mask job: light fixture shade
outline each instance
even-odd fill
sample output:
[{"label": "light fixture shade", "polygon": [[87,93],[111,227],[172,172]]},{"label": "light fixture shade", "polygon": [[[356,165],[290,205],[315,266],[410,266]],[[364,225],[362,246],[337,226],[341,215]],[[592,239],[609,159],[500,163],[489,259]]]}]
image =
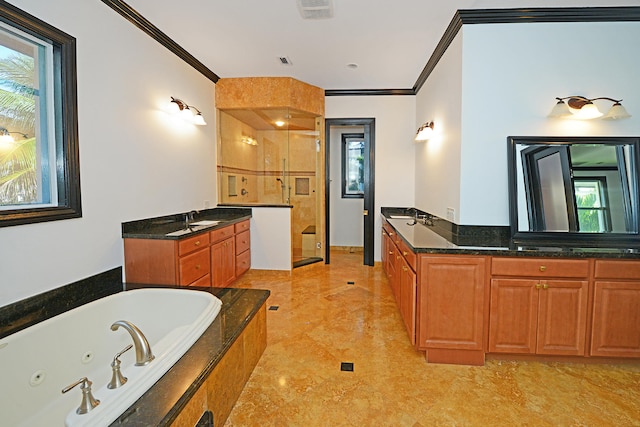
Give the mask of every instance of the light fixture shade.
[{"label": "light fixture shade", "polygon": [[184,120],[192,123],[193,121],[194,114],[193,114],[192,110],[185,105],[183,109],[181,110],[180,114],[181,116]]},{"label": "light fixture shade", "polygon": [[433,133],[433,126],[434,126],[433,122],[427,122],[422,125],[418,130],[415,139],[415,141],[426,141],[430,139],[432,137]]},{"label": "light fixture shade", "polygon": [[587,102],[583,107],[578,110],[574,111],[574,116],[579,119],[583,119],[586,120],[598,118],[603,116],[603,113],[598,109],[596,105],[591,102]]},{"label": "light fixture shade", "polygon": [[174,115],[179,113],[181,109],[181,107],[179,103],[176,99],[172,97],[170,102],[168,103],[167,108],[167,113],[172,114]]},{"label": "light fixture shade", "polygon": [[203,117],[201,113],[197,113],[194,117],[193,115],[193,123],[196,125],[201,125],[199,126],[205,125],[207,124]]},{"label": "light fixture shade", "polygon": [[548,116],[550,118],[566,118],[571,116],[572,115],[570,110],[568,106],[564,101],[560,100],[555,105],[551,111]]},{"label": "light fixture shade", "polygon": [[630,118],[631,116],[622,105],[617,101],[609,110],[602,119],[609,120],[616,120],[621,119]]},{"label": "light fixture shade", "polygon": [[0,134],[0,141],[1,143],[10,144],[15,142],[15,139],[8,133],[4,133]]}]

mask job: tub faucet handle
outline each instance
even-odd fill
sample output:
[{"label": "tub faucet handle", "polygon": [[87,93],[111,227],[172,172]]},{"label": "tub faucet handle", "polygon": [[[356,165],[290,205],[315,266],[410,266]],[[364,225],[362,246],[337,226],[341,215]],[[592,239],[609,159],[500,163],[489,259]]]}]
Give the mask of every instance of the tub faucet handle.
[{"label": "tub faucet handle", "polygon": [[119,358],[122,354],[131,349],[134,345],[130,344],[114,356],[114,358],[111,364],[112,372],[112,377],[110,381],[107,386],[108,389],[114,389],[119,387],[123,385],[127,382],[127,378],[121,373],[120,366],[121,362]]},{"label": "tub faucet handle", "polygon": [[100,401],[94,398],[91,391],[92,382],[87,379],[87,377],[83,377],[74,383],[62,389],[62,394],[66,393],[81,383],[82,397],[82,401],[80,405],[76,410],[76,414],[86,414],[100,404]]}]

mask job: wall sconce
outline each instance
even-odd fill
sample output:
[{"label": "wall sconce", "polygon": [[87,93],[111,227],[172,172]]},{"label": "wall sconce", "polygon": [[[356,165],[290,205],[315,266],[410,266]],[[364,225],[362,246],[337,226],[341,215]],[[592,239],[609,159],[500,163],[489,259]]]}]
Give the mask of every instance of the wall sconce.
[{"label": "wall sconce", "polygon": [[241,142],[254,146],[258,145],[258,144],[257,140],[251,137],[242,135],[244,136],[241,137]]},{"label": "wall sconce", "polygon": [[[607,97],[599,97],[590,99],[582,96],[570,96],[562,98],[556,96],[557,102],[548,116],[551,118],[572,118],[586,120],[600,118],[607,120],[614,120],[627,118],[631,117],[626,110],[621,104],[622,100],[617,100]],[[593,102],[597,100],[607,100],[614,103],[605,115],[603,114]]]},{"label": "wall sconce", "polygon": [[21,135],[24,139],[28,139],[28,135],[21,132],[8,131],[5,127],[0,127],[0,142],[5,143],[14,143],[15,141],[14,137],[10,134],[17,134]]},{"label": "wall sconce", "polygon": [[187,105],[187,103],[177,98],[171,97],[171,100],[169,104],[169,112],[178,116],[182,118],[186,121],[195,125],[205,125],[207,124],[199,109],[191,105]]},{"label": "wall sconce", "polygon": [[433,134],[434,122],[430,121],[432,122],[426,122],[421,126],[418,129],[416,134],[415,141],[426,141],[430,139]]}]

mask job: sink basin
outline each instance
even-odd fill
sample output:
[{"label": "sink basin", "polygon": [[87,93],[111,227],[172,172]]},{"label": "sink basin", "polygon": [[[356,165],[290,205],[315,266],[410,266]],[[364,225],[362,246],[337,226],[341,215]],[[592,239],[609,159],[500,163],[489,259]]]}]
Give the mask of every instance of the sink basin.
[{"label": "sink basin", "polygon": [[209,220],[203,220],[199,221],[191,223],[191,226],[211,226],[216,225],[221,221]]},{"label": "sink basin", "polygon": [[168,233],[165,234],[165,236],[181,236],[186,235],[206,229],[216,224],[212,224],[210,225],[200,225],[196,226],[192,225],[187,229],[183,229]]}]

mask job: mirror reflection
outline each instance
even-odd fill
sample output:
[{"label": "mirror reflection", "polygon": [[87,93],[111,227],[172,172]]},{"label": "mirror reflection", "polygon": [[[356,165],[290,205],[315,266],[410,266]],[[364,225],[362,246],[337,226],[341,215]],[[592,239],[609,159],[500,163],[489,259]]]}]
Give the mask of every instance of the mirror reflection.
[{"label": "mirror reflection", "polygon": [[510,137],[511,211],[512,230],[519,232],[606,234],[638,234],[638,138],[589,138],[568,137],[564,138]]}]

